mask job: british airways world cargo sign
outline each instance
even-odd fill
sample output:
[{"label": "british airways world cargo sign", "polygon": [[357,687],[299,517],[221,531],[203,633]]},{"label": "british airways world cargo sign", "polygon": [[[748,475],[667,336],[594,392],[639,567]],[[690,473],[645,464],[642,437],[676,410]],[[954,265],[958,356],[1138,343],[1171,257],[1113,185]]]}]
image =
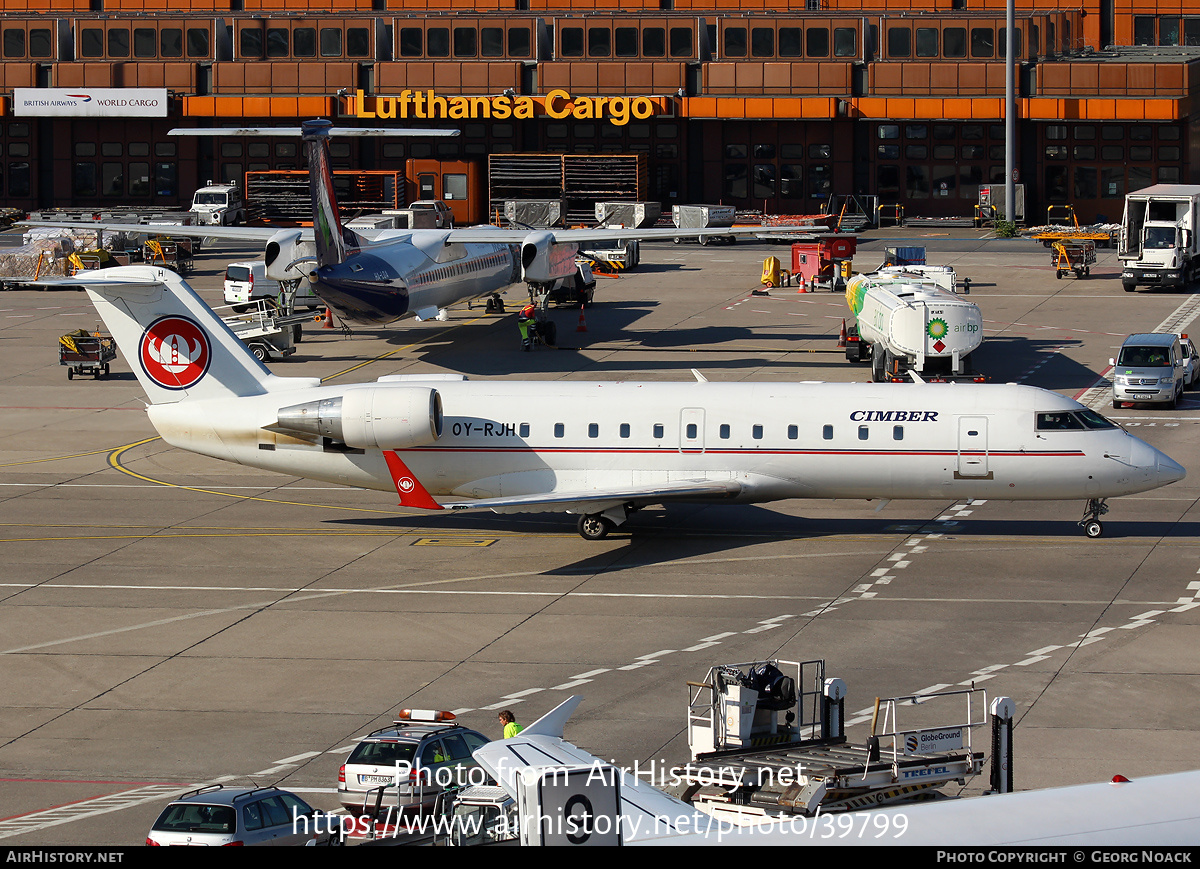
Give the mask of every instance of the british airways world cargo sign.
[{"label": "british airways world cargo sign", "polygon": [[13,116],[95,117],[166,117],[168,113],[168,93],[166,89],[153,88],[14,88]]}]

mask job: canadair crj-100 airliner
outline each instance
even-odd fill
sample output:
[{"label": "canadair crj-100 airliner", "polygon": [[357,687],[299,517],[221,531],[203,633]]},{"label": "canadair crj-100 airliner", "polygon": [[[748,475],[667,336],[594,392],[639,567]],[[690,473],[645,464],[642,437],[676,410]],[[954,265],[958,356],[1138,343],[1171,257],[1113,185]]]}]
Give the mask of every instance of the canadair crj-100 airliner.
[{"label": "canadair crj-100 airliner", "polygon": [[[341,224],[330,165],[328,137],[457,136],[458,130],[431,130],[334,128],[327,119],[306,121],[300,128],[182,128],[170,131],[175,135],[208,136],[300,136],[309,162],[309,185],[313,211],[313,228],[276,229],[257,227],[188,226],[159,228],[164,234],[263,243],[266,275],[277,282],[308,278],[315,294],[347,321],[380,325],[409,317],[431,320],[452,304],[488,297],[493,310],[504,310],[501,295],[509,286],[529,284],[531,297],[544,302],[546,293],[558,280],[574,275],[579,244],[617,243],[626,239],[665,240],[681,235],[675,228],[507,229],[489,226],[444,229],[386,230],[351,230]],[[795,227],[747,227],[687,230],[686,236],[795,234],[822,231]],[[112,222],[27,221],[24,225],[129,232],[139,229],[135,224]]]},{"label": "canadair crj-100 airliner", "polygon": [[676,502],[758,503],[795,498],[1086,500],[1085,533],[1099,538],[1105,499],[1149,490],[1183,479],[1185,470],[1167,456],[1071,399],[1030,386],[981,384],[759,383],[568,382],[469,381],[461,375],[387,376],[370,383],[326,387],[314,378],[285,378],[271,374],[179,276],[166,269],[131,265],[79,277],[150,399],[149,419],[168,444],[216,458],[305,478],[398,493],[401,506],[431,510],[488,509],[499,513],[563,511],[579,515],[579,531],[586,539],[601,539],[639,507]]}]

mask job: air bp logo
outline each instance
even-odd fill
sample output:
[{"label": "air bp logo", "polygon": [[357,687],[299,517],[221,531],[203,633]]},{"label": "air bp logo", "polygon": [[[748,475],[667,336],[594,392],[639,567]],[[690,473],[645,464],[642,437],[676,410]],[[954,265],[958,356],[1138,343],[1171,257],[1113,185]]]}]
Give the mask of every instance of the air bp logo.
[{"label": "air bp logo", "polygon": [[164,389],[181,390],[194,386],[205,376],[211,361],[211,350],[209,338],[199,325],[185,317],[172,315],[159,318],[146,329],[139,343],[138,356],[142,369],[152,381]]},{"label": "air bp logo", "polygon": [[927,333],[930,338],[937,339],[941,339],[945,338],[948,332],[948,325],[944,319],[936,318],[929,321],[927,329]]}]

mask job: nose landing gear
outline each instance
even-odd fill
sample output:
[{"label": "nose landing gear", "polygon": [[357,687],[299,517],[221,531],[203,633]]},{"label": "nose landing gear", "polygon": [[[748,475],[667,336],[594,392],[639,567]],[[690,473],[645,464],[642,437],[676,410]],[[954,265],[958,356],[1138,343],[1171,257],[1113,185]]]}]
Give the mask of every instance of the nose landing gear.
[{"label": "nose landing gear", "polygon": [[1100,538],[1103,534],[1103,526],[1098,517],[1107,513],[1109,509],[1105,503],[1106,499],[1089,499],[1086,503],[1083,517],[1078,524],[1083,528],[1087,537],[1093,539]]}]

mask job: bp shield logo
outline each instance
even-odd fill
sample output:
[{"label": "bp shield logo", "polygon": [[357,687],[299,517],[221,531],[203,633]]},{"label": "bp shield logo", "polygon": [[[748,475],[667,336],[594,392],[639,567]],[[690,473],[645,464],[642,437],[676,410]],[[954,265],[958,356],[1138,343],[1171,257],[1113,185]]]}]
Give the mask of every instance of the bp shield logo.
[{"label": "bp shield logo", "polygon": [[182,390],[193,386],[205,376],[211,361],[211,349],[209,339],[199,325],[187,318],[179,316],[166,316],[157,320],[146,329],[139,343],[139,361],[144,371],[153,382],[167,390]]}]

